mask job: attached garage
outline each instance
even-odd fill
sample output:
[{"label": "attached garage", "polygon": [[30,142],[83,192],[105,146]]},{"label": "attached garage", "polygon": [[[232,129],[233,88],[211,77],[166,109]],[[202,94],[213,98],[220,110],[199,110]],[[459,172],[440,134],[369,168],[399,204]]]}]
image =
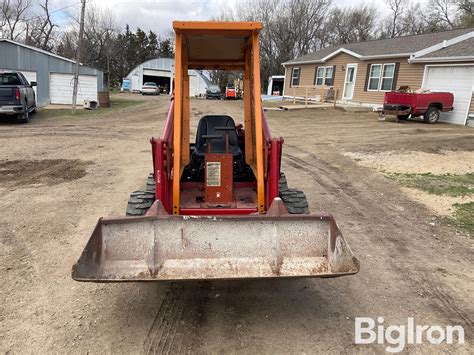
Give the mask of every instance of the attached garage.
[{"label": "attached garage", "polygon": [[[72,101],[74,78],[72,74],[55,73],[51,73],[50,78],[50,96],[51,104],[71,104]],[[97,100],[97,94],[98,90],[97,83],[97,76],[89,75],[79,75],[77,103],[82,103],[86,100]]]},{"label": "attached garage", "polygon": [[454,93],[454,109],[450,112],[442,113],[441,117],[441,121],[457,124],[465,125],[467,121],[472,95],[474,88],[474,65],[426,65],[425,74],[423,84],[424,88],[434,91],[445,91]]}]

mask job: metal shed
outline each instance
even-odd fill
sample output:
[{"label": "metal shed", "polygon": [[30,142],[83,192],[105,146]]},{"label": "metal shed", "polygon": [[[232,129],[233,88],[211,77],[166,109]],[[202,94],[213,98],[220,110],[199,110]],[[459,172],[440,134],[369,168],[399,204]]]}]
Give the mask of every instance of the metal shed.
[{"label": "metal shed", "polygon": [[[0,39],[0,70],[17,70],[22,72],[29,81],[36,81],[38,86],[35,89],[37,96],[37,106],[44,106],[50,104],[72,104],[73,77],[75,61],[38,48],[26,45],[7,39]],[[78,103],[82,103],[85,100],[97,100],[97,92],[103,90],[104,86],[103,77],[104,79],[103,71],[89,66],[80,65],[80,71],[78,91]]]},{"label": "metal shed", "polygon": [[[122,89],[131,91],[132,92],[139,92],[144,82],[153,82],[165,89],[167,93],[171,93],[173,88],[174,64],[174,58],[156,58],[140,64],[133,69],[124,79],[127,80],[128,86],[127,88],[123,85]],[[201,71],[195,70],[190,70],[188,71],[190,78],[190,96],[201,96],[205,94],[207,88],[210,83],[209,79]]]}]

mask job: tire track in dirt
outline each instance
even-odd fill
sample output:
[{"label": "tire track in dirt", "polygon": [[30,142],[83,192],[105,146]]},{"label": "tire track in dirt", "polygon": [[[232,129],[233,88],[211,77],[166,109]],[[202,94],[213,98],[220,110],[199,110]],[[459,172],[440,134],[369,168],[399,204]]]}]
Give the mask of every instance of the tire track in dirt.
[{"label": "tire track in dirt", "polygon": [[194,343],[193,330],[198,327],[205,319],[205,315],[203,311],[201,301],[209,290],[209,282],[191,282],[171,283],[167,292],[159,308],[143,344],[143,352],[146,354],[164,354],[187,353],[196,348]]},{"label": "tire track in dirt", "polygon": [[[374,220],[373,211],[376,211],[379,203],[371,199],[365,199],[364,194],[360,193],[352,186],[351,182],[346,180],[340,168],[331,165],[314,154],[301,148],[289,145],[291,149],[307,155],[309,159],[306,161],[286,152],[284,158],[287,163],[295,168],[303,171],[313,178],[316,182],[333,193],[341,195],[345,202],[351,205],[351,209],[364,210],[370,211],[369,214],[361,212],[360,216],[368,221]],[[407,264],[401,265],[394,261],[399,258],[394,258],[395,254],[393,252],[389,252],[392,267],[399,272],[404,274],[413,287],[421,287],[425,294],[431,295],[430,299],[432,303],[446,319],[453,321],[453,314],[468,328],[472,331],[473,325],[470,314],[468,306],[462,304],[449,294],[455,294],[454,290],[440,282],[439,278],[433,279],[434,273],[414,273],[409,270],[413,267]],[[375,229],[379,231],[376,235],[383,236],[397,248],[399,252],[408,252],[409,250],[402,237],[398,240],[384,235],[383,231],[387,230],[392,226],[383,224],[387,222],[387,221],[380,223]],[[390,210],[393,209],[392,204],[384,204],[384,213],[390,215]],[[413,239],[411,242],[411,249],[420,247]],[[314,177],[314,171],[322,173]],[[374,241],[383,243],[383,240],[374,240]],[[317,161],[317,164],[313,164],[312,161]],[[393,213],[399,213],[395,209]],[[416,261],[412,261],[416,266]],[[407,232],[406,236],[410,237]],[[383,244],[387,247],[387,243]],[[383,219],[376,219],[382,221]]]},{"label": "tire track in dirt", "polygon": [[464,311],[457,303],[452,296],[451,296],[445,291],[445,287],[438,282],[434,282],[425,272],[421,278],[423,281],[422,285],[425,292],[429,295],[431,295],[431,300],[437,303],[436,305],[441,312],[451,319],[453,318],[453,315],[457,315],[459,319],[463,321],[465,326],[470,329],[470,333],[472,333],[473,327],[473,322],[471,318],[472,313]]},{"label": "tire track in dirt", "polygon": [[182,292],[183,287],[173,282],[169,287],[169,288],[160,306],[153,322],[148,332],[144,343],[143,350],[145,354],[168,354],[175,351],[172,348],[174,338],[176,334],[177,325],[183,313],[184,307],[181,297],[184,297]]},{"label": "tire track in dirt", "polygon": [[[367,210],[358,201],[355,197],[360,195],[356,188],[352,186],[351,182],[343,178],[344,174],[342,174],[339,168],[330,165],[315,155],[306,151],[303,149],[288,145],[292,149],[308,155],[309,160],[303,160],[286,151],[283,157],[286,163],[295,168],[303,171],[309,176],[318,184],[330,193],[336,196],[341,196],[351,205],[351,213],[356,217],[360,217],[371,218],[362,211]],[[310,161],[317,161],[317,164]]]}]

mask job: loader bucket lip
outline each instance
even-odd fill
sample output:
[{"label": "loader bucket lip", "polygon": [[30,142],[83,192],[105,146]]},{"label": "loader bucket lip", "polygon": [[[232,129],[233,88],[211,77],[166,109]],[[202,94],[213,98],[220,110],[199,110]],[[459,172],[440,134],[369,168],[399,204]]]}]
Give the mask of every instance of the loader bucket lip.
[{"label": "loader bucket lip", "polygon": [[[87,244],[78,261],[72,268],[72,278],[77,281],[92,282],[180,281],[191,280],[212,280],[316,277],[327,278],[344,276],[358,273],[360,264],[343,237],[332,215],[326,214],[288,215],[275,216],[254,214],[250,215],[218,216],[181,216],[161,215],[119,218],[100,218]],[[246,233],[245,238],[255,244],[247,246],[251,253],[260,254],[261,244],[265,242],[266,255],[246,258],[247,254],[241,255],[241,246],[234,243],[235,239],[229,239],[234,246],[235,255],[202,256],[203,250],[199,249],[190,256],[180,256],[193,248],[194,234],[189,235],[191,246],[183,244],[182,250],[177,248],[171,252],[179,256],[170,257],[163,263],[157,255],[164,252],[161,244],[168,243],[168,233],[162,240],[157,236],[161,231],[163,226],[168,229],[174,247],[181,242],[177,227],[173,227],[174,222],[178,226],[185,226],[195,228],[194,233],[200,234],[200,238],[209,238],[195,226],[202,224],[206,228],[213,228],[210,234],[215,239],[208,243],[220,243],[219,239],[231,238],[227,235],[236,230],[232,223],[238,223],[245,231],[258,224],[262,228],[256,230],[256,234]],[[312,233],[314,227],[319,230],[319,240],[325,239],[324,246],[321,241],[314,247],[320,249],[325,247],[326,251],[320,252],[316,258],[298,254],[286,256],[282,250],[294,248],[291,237],[280,241],[280,229],[291,230],[291,225],[300,230],[299,243],[315,243],[308,234]],[[232,226],[233,231],[229,230],[221,235],[214,235],[228,223]],[[146,250],[147,257],[139,251]],[[183,228],[181,228],[181,238],[183,238]],[[220,249],[213,244],[211,248]],[[145,232],[136,234],[136,230]],[[271,227],[275,227],[273,234]]]}]

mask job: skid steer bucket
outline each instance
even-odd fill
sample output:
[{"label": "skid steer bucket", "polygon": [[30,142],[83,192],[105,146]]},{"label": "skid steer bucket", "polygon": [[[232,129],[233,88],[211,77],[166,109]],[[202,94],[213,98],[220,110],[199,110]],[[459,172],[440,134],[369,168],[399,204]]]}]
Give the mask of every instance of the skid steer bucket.
[{"label": "skid steer bucket", "polygon": [[153,216],[112,219],[100,219],[80,259],[73,267],[72,276],[76,281],[91,281],[95,282],[220,279],[298,277],[334,277],[358,273],[359,263],[342,236],[332,216],[328,215],[305,215],[263,216],[247,215],[227,217]]}]

